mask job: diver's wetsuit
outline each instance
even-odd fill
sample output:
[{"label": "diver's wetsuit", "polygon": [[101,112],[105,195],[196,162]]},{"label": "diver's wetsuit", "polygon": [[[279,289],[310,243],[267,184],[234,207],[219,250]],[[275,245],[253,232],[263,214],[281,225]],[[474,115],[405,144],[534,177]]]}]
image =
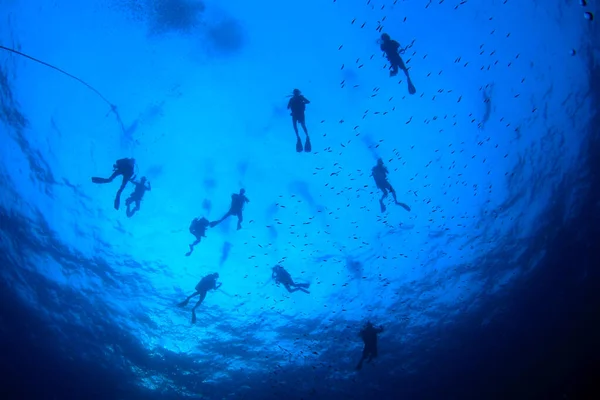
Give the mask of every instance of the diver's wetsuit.
[{"label": "diver's wetsuit", "polygon": [[114,202],[114,208],[118,211],[120,204],[120,196],[127,184],[133,176],[134,172],[135,160],[132,158],[119,159],[113,166],[113,174],[108,178],[92,177],[92,182],[98,184],[103,184],[112,182],[117,176],[121,175],[123,176],[122,183],[119,189],[116,194]]},{"label": "diver's wetsuit", "polygon": [[206,237],[206,230],[209,225],[209,221],[204,217],[199,219],[195,218],[192,222],[189,228],[190,233],[194,235],[196,239],[193,243],[189,245],[190,251],[186,255],[187,257],[191,255],[195,246],[200,243],[202,237]]},{"label": "diver's wetsuit", "polygon": [[288,272],[281,266],[278,265],[273,268],[272,277],[277,284],[282,284],[286,289],[290,293],[294,292],[298,290],[302,291],[306,293],[311,293],[306,289],[311,285],[307,283],[295,283]]},{"label": "diver's wetsuit", "polygon": [[377,341],[378,340],[377,335],[383,332],[383,327],[375,328],[371,323],[367,323],[367,325],[360,331],[359,335],[363,341],[364,345],[363,351],[361,359],[356,367],[357,370],[360,370],[364,361],[371,362],[373,358],[375,358],[378,356]]},{"label": "diver's wetsuit", "polygon": [[299,136],[297,125],[298,121],[300,123],[308,139],[308,133],[305,122],[305,105],[310,103],[310,101],[300,94],[294,94],[290,100],[289,100],[287,108],[291,110],[291,114],[293,123],[293,127],[296,135],[298,138]]},{"label": "diver's wetsuit", "polygon": [[231,216],[237,216],[238,220],[237,229],[241,229],[241,222],[243,221],[243,217],[242,213],[245,203],[249,202],[249,199],[244,195],[245,191],[241,190],[239,194],[232,194],[231,199],[231,205],[229,210],[220,220],[211,222],[209,226],[213,227],[219,224],[226,219]]},{"label": "diver's wetsuit", "polygon": [[380,47],[383,52],[385,52],[387,58],[391,65],[390,76],[394,76],[398,74],[398,69],[402,69],[408,77],[408,71],[399,53],[400,44],[396,41],[391,39],[384,39]]},{"label": "diver's wetsuit", "polygon": [[[146,191],[150,191],[151,189],[150,183],[143,177],[140,182],[136,182],[132,179],[131,181],[135,186],[134,192],[127,198],[126,203],[127,209],[126,213],[128,217],[132,217],[136,212],[140,210],[141,201]],[[132,210],[130,210],[130,205],[135,202],[135,208]]]},{"label": "diver's wetsuit", "polygon": [[192,318],[191,322],[194,323],[196,322],[196,315],[195,311],[198,306],[202,303],[205,298],[208,291],[211,290],[216,290],[223,284],[217,282],[219,275],[218,273],[214,273],[204,277],[195,287],[196,292],[188,297],[182,302],[177,305],[180,307],[184,307],[188,304],[189,300],[195,296],[200,296],[198,301],[192,310]]}]

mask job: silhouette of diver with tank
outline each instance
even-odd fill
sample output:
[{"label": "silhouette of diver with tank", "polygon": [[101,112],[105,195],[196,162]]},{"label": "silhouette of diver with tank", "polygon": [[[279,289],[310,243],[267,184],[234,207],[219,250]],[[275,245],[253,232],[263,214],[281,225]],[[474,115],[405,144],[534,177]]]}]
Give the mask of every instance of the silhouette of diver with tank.
[{"label": "silhouette of diver with tank", "polygon": [[377,343],[378,339],[377,335],[383,332],[383,327],[375,328],[373,324],[369,320],[360,332],[359,335],[363,341],[364,345],[362,356],[359,362],[356,367],[357,371],[361,369],[365,359],[369,363],[378,356]]},{"label": "silhouette of diver with tank", "polygon": [[306,293],[310,293],[307,289],[311,285],[308,283],[295,283],[288,272],[280,265],[276,265],[276,266],[272,268],[272,277],[275,281],[277,285],[282,284],[284,285],[288,292],[292,293],[299,290]]},{"label": "silhouette of diver with tank", "polygon": [[310,104],[310,101],[302,95],[299,89],[294,89],[291,99],[289,100],[287,108],[291,111],[293,126],[297,139],[296,148],[297,152],[302,152],[303,150],[302,142],[299,135],[298,130],[297,123],[300,123],[306,135],[306,141],[304,147],[304,152],[311,152],[312,148],[305,122],[305,112],[306,104]]},{"label": "silhouette of diver with tank", "polygon": [[193,251],[195,246],[200,243],[202,237],[206,237],[206,230],[210,223],[206,218],[203,217],[199,219],[195,218],[191,223],[189,229],[190,233],[194,235],[196,239],[193,243],[189,245],[190,250],[184,256],[190,256]]},{"label": "silhouette of diver with tank", "polygon": [[[136,212],[140,210],[141,201],[146,191],[151,191],[151,186],[146,177],[142,177],[139,182],[135,182],[135,176],[130,179],[130,182],[135,185],[134,191],[126,200],[126,204],[127,208],[126,213],[127,217],[132,217]],[[130,207],[132,203],[135,203],[135,208],[131,211]]]},{"label": "silhouette of diver with tank", "polygon": [[410,94],[415,94],[416,90],[410,78],[409,73],[399,53],[404,53],[406,49],[400,49],[400,44],[396,41],[391,39],[387,33],[383,33],[379,42],[381,50],[386,54],[386,57],[390,63],[390,77],[396,76],[398,72],[398,69],[402,69],[407,78],[408,86],[408,90]]},{"label": "silhouette of diver with tank", "polygon": [[214,227],[219,224],[223,221],[230,216],[237,216],[238,218],[237,230],[241,230],[241,223],[243,219],[242,213],[245,203],[249,202],[249,200],[245,195],[245,189],[241,189],[239,194],[232,194],[231,199],[232,197],[231,204],[229,211],[219,220],[210,222],[210,228]]},{"label": "silhouette of diver with tank", "polygon": [[396,192],[387,179],[388,169],[384,166],[382,158],[379,158],[376,166],[372,168],[372,175],[375,181],[377,188],[381,190],[384,193],[379,201],[380,202],[381,212],[386,212],[386,207],[383,201],[388,195],[388,190],[391,192],[394,199],[396,205],[402,206],[405,210],[409,211],[411,210],[409,206],[403,203],[397,202]]},{"label": "silhouette of diver with tank", "polygon": [[189,296],[182,302],[178,304],[178,307],[185,307],[194,296],[201,296],[196,304],[192,309],[192,317],[191,321],[193,325],[196,321],[196,315],[195,311],[198,306],[202,303],[205,298],[208,291],[211,290],[216,290],[221,287],[222,283],[217,284],[217,280],[219,277],[219,273],[214,273],[203,277],[201,281],[196,285],[195,289],[195,293]]},{"label": "silhouette of diver with tank", "polygon": [[131,158],[126,158],[115,161],[117,162],[113,166],[113,174],[109,178],[93,177],[91,178],[93,183],[100,184],[104,184],[112,182],[117,176],[122,175],[122,183],[119,189],[116,194],[114,202],[114,207],[117,211],[120,206],[120,196],[127,184],[131,179],[134,175],[135,159]]}]

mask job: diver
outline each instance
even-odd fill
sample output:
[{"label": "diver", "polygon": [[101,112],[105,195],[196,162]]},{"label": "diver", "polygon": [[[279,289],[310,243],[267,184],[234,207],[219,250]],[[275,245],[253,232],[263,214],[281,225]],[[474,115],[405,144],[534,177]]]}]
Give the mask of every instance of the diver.
[{"label": "diver", "polygon": [[306,293],[311,293],[306,289],[311,285],[308,283],[295,283],[288,272],[280,265],[276,265],[276,266],[272,268],[272,277],[275,281],[277,285],[282,284],[284,285],[288,292],[292,293],[298,290],[302,291]]},{"label": "diver", "polygon": [[116,194],[114,202],[114,207],[117,211],[120,206],[120,196],[127,184],[132,178],[134,175],[135,159],[131,158],[125,158],[116,161],[116,162],[113,166],[113,174],[108,178],[92,177],[92,182],[98,184],[103,184],[112,182],[117,176],[122,175],[122,183],[119,189]]},{"label": "diver", "polygon": [[[146,177],[142,177],[139,182],[135,182],[135,176],[130,179],[129,181],[135,185],[134,192],[126,199],[126,203],[127,209],[126,211],[127,217],[132,217],[136,212],[140,210],[141,201],[146,191],[151,191],[151,186]],[[135,208],[132,210],[130,210],[130,205],[135,202]]]},{"label": "diver", "polygon": [[222,283],[217,284],[217,280],[219,277],[219,273],[214,273],[203,277],[201,281],[197,284],[195,288],[196,292],[188,297],[182,302],[178,304],[178,307],[185,307],[194,296],[200,296],[198,301],[192,310],[192,324],[196,323],[196,315],[195,311],[198,306],[202,303],[205,298],[208,291],[211,290],[216,290],[221,287]]},{"label": "diver", "polygon": [[230,216],[237,216],[238,218],[237,230],[241,230],[241,223],[243,219],[242,213],[245,203],[249,202],[249,200],[245,195],[245,189],[241,189],[239,194],[232,194],[231,199],[232,197],[231,204],[229,211],[219,220],[210,222],[210,228],[214,227]]},{"label": "diver", "polygon": [[400,49],[400,44],[396,41],[391,39],[387,33],[383,33],[379,42],[380,44],[380,49],[385,53],[386,57],[390,63],[390,77],[396,76],[398,72],[398,69],[402,69],[405,74],[407,78],[408,84],[408,89],[410,94],[414,94],[416,90],[410,78],[408,70],[405,65],[400,54],[405,52],[405,49]]},{"label": "diver", "polygon": [[185,254],[185,256],[190,256],[193,251],[195,246],[200,243],[202,237],[206,237],[205,233],[208,226],[209,226],[209,221],[203,217],[199,219],[195,218],[191,223],[189,229],[190,233],[194,235],[196,239],[193,243],[189,245],[190,251]]},{"label": "diver", "polygon": [[[301,151],[311,152],[312,148],[305,122],[305,112],[306,104],[310,104],[310,101],[302,95],[299,89],[294,89],[291,99],[289,100],[287,108],[291,111],[293,126],[297,139],[296,148],[297,152],[303,152]],[[303,150],[302,142],[299,135],[297,124],[299,121],[306,135],[306,141]]]},{"label": "diver", "polygon": [[377,335],[383,332],[383,327],[375,328],[373,324],[369,320],[359,334],[359,335],[363,341],[364,346],[361,359],[356,367],[357,371],[361,369],[365,358],[369,363],[378,356],[377,343],[378,339]]},{"label": "diver", "polygon": [[403,203],[397,202],[396,192],[387,179],[388,169],[384,166],[382,158],[379,158],[376,166],[372,168],[372,175],[375,181],[377,188],[381,190],[384,193],[379,201],[381,209],[381,213],[386,211],[386,207],[383,201],[388,195],[388,190],[391,192],[395,202],[395,204],[400,206],[409,211],[411,210],[409,206]]}]

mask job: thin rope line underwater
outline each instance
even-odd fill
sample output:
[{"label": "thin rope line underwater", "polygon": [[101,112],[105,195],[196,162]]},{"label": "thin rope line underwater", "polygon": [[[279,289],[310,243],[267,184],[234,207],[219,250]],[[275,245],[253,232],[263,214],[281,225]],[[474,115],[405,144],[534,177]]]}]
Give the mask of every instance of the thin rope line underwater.
[{"label": "thin rope line underwater", "polygon": [[122,120],[117,110],[117,107],[109,101],[97,90],[89,84],[81,79],[55,66],[38,59],[16,50],[0,45],[0,49],[2,49],[12,53],[26,58],[53,69],[81,83],[91,90],[101,98],[105,102],[110,106],[111,110],[115,115],[118,122],[123,132],[123,133],[127,133]]}]

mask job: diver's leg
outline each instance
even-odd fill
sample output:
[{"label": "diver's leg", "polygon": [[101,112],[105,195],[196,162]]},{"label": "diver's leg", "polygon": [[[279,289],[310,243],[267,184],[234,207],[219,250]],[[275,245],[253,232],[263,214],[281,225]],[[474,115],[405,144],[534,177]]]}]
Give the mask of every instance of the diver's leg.
[{"label": "diver's leg", "polygon": [[241,211],[236,214],[238,218],[237,230],[240,230],[241,228],[241,224],[243,220],[243,216]]},{"label": "diver's leg", "polygon": [[140,210],[141,202],[140,200],[135,200],[135,207],[131,212],[132,217],[134,214]]},{"label": "diver's leg", "polygon": [[293,126],[296,136],[299,137],[298,129],[297,124],[298,121],[297,118],[293,117]]},{"label": "diver's leg", "polygon": [[392,195],[395,203],[398,204],[398,203],[395,190],[394,189],[391,185],[392,184],[388,184],[388,188]]},{"label": "diver's leg", "polygon": [[196,246],[199,242],[200,244],[200,239],[197,239],[195,242],[189,245],[191,250],[184,254],[187,257],[191,256],[193,251],[194,251],[194,246]]},{"label": "diver's leg", "polygon": [[120,187],[117,192],[114,202],[114,207],[117,211],[118,210],[120,206],[120,198],[121,194],[125,188],[131,176],[127,175],[123,175],[122,183]]},{"label": "diver's leg", "polygon": [[210,222],[209,226],[212,227],[214,227],[222,222],[227,218],[232,215],[232,213],[230,209],[222,218],[216,221]]},{"label": "diver's leg", "polygon": [[364,347],[363,352],[360,360],[357,366],[356,367],[357,370],[360,370],[362,367],[363,363],[366,358],[368,354],[366,347],[365,345],[365,349]]},{"label": "diver's leg", "polygon": [[121,173],[118,171],[114,171],[112,175],[108,178],[94,177],[92,177],[92,182],[98,184],[103,184],[111,182]]},{"label": "diver's leg", "polygon": [[199,294],[200,293],[196,292],[195,293],[189,296],[182,302],[178,304],[179,307],[183,307],[187,305],[190,299]]},{"label": "diver's leg", "polygon": [[200,294],[200,297],[198,301],[192,310],[192,323],[195,323],[196,321],[196,315],[195,311],[198,306],[202,303],[206,296],[206,292],[204,291],[198,294]]},{"label": "diver's leg", "polygon": [[308,138],[308,133],[305,121],[306,120],[302,119],[301,124],[302,128],[305,133]]},{"label": "diver's leg", "polygon": [[291,288],[290,284],[288,283],[283,283],[284,286],[289,293],[292,293],[298,290],[297,288]]}]

